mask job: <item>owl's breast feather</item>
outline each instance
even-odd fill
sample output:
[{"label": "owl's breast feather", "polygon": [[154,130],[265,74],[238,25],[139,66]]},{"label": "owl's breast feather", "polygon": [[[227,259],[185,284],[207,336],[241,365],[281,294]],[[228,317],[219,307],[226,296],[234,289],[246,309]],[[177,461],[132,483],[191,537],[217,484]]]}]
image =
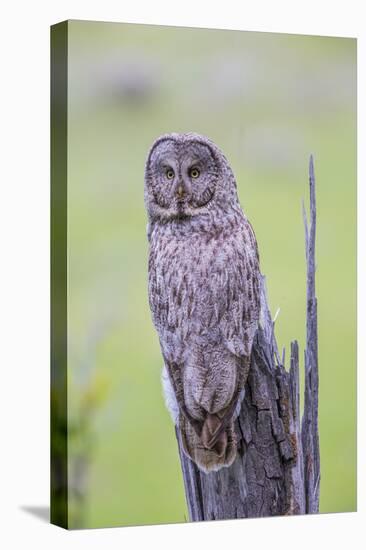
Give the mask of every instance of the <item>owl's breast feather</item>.
[{"label": "owl's breast feather", "polygon": [[[194,344],[224,340],[228,348],[234,353],[240,355],[245,354],[245,332],[250,325],[254,327],[257,318],[255,293],[258,268],[253,247],[246,246],[241,236],[234,232],[229,235],[220,235],[216,238],[211,235],[198,234],[190,238],[178,238],[168,233],[153,234],[150,244],[149,275],[149,295],[154,323],[159,334],[160,341],[165,353],[182,356],[187,347]],[[249,331],[252,335],[254,328]]]}]

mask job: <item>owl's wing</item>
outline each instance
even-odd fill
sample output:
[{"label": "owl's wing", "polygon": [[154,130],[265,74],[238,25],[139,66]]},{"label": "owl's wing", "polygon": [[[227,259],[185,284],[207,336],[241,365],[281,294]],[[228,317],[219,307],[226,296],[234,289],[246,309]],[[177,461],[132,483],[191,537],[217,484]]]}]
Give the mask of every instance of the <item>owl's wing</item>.
[{"label": "owl's wing", "polygon": [[235,356],[246,357],[250,356],[253,340],[257,330],[260,312],[260,275],[258,251],[254,231],[246,219],[231,251],[232,256],[231,261],[227,261],[224,267],[225,272],[224,283],[221,287],[221,291],[216,297],[218,304],[218,312],[220,331],[225,345]]},{"label": "owl's wing", "polygon": [[[236,389],[230,403],[218,414],[214,425],[214,429],[209,431],[208,447],[215,445],[230,424],[237,408],[249,372],[251,351],[254,337],[257,331],[260,312],[260,275],[258,250],[254,232],[249,222],[245,219],[242,229],[228,246],[226,260],[214,273],[218,273],[219,278],[210,285],[212,303],[216,305],[216,315],[214,315],[214,322],[218,322],[224,345],[234,355],[239,358],[238,365]],[[205,431],[205,422],[202,434]]]}]

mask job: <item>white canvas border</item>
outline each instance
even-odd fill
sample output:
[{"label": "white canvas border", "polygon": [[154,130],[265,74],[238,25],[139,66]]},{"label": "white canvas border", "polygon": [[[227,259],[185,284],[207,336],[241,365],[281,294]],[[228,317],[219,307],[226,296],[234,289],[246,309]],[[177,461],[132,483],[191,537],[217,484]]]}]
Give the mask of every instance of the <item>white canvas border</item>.
[{"label": "white canvas border", "polygon": [[358,513],[272,519],[227,521],[214,523],[91,530],[67,533],[24,511],[23,506],[46,506],[49,498],[49,399],[49,68],[49,25],[71,18],[294,33],[357,37],[359,66],[358,221],[358,279],[359,283],[358,322],[358,434],[365,434],[365,376],[362,367],[365,363],[365,240],[365,204],[366,42],[362,1],[350,0],[346,2],[320,0],[294,1],[221,2],[185,0],[181,3],[136,0],[127,2],[67,0],[50,2],[10,2],[3,10],[1,41],[1,127],[3,136],[1,170],[1,336],[0,362],[2,395],[0,400],[2,424],[1,467],[1,522],[0,539],[6,549],[34,545],[38,548],[96,548],[146,547],[171,548],[202,547],[219,548],[235,545],[278,548],[291,545],[299,549],[327,545],[333,549],[363,545],[357,542],[365,520],[365,438],[359,437]]}]

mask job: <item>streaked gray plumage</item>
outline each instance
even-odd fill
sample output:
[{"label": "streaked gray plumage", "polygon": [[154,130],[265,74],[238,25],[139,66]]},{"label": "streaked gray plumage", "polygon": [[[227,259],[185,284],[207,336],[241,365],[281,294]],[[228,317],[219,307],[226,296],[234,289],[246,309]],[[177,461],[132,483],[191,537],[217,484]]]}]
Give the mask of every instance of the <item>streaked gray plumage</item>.
[{"label": "streaked gray plumage", "polygon": [[239,204],[235,179],[227,160],[215,144],[205,137],[196,133],[163,135],[155,141],[148,155],[145,174],[145,202],[148,214],[149,264],[149,300],[154,324],[158,333],[166,371],[166,388],[171,388],[174,395],[167,397],[167,401],[176,403],[174,418],[181,433],[184,451],[205,473],[232,464],[236,456],[236,441],[234,421],[239,409],[249,369],[251,349],[259,318],[259,258],[254,232]]}]

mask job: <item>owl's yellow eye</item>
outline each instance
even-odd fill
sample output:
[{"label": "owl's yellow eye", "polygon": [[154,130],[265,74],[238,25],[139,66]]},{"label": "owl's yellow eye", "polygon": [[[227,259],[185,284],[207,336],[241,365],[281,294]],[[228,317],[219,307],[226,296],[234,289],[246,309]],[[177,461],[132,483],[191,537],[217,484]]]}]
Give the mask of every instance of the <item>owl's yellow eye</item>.
[{"label": "owl's yellow eye", "polygon": [[168,169],[166,172],[166,177],[169,179],[173,179],[174,177],[174,171],[172,169]]},{"label": "owl's yellow eye", "polygon": [[200,172],[198,168],[192,168],[190,171],[190,177],[194,179],[198,178],[200,174]]}]

